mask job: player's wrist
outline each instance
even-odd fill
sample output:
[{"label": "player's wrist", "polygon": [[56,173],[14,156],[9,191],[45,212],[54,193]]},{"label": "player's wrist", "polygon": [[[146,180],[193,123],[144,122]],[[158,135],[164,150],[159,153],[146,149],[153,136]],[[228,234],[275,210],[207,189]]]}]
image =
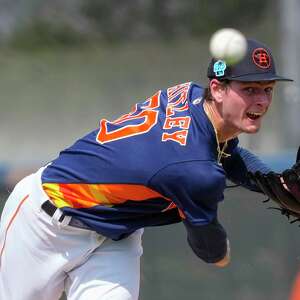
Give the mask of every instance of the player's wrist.
[{"label": "player's wrist", "polygon": [[225,267],[229,264],[231,259],[230,252],[230,244],[228,238],[227,240],[227,251],[225,257],[222,258],[222,259],[215,263],[214,264],[219,267]]}]

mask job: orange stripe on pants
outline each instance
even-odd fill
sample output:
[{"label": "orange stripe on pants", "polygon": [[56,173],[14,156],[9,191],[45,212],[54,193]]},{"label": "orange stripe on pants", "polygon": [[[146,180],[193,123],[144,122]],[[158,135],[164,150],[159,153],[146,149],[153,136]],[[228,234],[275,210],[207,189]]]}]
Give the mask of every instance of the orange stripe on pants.
[{"label": "orange stripe on pants", "polygon": [[18,213],[21,207],[26,200],[29,196],[30,195],[26,195],[21,201],[18,206],[16,210],[10,220],[5,231],[4,240],[3,246],[0,253],[0,267],[1,269],[1,264],[2,254],[3,254],[6,242],[7,233],[10,227]]}]

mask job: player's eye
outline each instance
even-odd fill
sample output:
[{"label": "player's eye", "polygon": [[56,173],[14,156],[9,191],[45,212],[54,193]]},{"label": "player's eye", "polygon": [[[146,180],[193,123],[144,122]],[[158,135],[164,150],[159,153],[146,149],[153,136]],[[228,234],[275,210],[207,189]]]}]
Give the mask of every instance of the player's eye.
[{"label": "player's eye", "polygon": [[252,87],[245,87],[244,90],[246,94],[250,95],[254,93],[255,93],[255,89]]},{"label": "player's eye", "polygon": [[266,94],[271,95],[273,92],[273,88],[271,87],[269,87],[265,89]]}]

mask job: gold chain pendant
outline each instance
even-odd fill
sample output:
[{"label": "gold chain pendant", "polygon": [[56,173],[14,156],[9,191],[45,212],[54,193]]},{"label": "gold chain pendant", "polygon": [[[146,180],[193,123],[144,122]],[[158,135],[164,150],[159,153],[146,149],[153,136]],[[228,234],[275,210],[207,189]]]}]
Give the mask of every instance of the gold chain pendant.
[{"label": "gold chain pendant", "polygon": [[220,164],[221,164],[221,160],[224,156],[224,158],[230,157],[230,154],[224,152],[227,146],[227,140],[225,141],[223,145],[222,150],[220,149],[220,145],[218,137],[217,131],[212,120],[212,116],[210,110],[211,109],[204,104],[204,110],[207,116],[211,123],[214,130],[216,139],[217,147],[217,163]]}]

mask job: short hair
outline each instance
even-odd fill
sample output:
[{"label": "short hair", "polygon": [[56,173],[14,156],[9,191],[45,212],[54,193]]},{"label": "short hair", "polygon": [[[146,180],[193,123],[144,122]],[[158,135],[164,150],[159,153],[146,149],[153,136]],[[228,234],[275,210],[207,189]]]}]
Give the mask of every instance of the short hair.
[{"label": "short hair", "polygon": [[[204,99],[206,101],[213,101],[214,99],[211,93],[210,86],[209,84],[204,90],[203,100]],[[227,88],[227,87],[230,83],[230,81],[228,80],[223,80],[218,82],[222,85],[223,85],[223,87]]]}]

